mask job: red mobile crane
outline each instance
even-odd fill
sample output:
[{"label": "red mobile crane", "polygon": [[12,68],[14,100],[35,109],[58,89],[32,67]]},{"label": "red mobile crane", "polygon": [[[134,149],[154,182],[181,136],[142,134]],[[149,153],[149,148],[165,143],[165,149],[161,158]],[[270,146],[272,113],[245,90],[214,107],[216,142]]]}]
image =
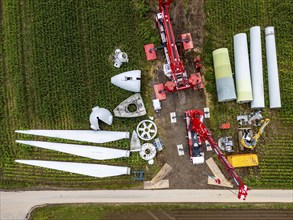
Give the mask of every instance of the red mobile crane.
[{"label": "red mobile crane", "polygon": [[[155,48],[153,44],[148,44],[144,46],[147,60],[152,60],[156,59],[156,50],[160,48],[164,49],[166,60],[163,70],[165,75],[172,81],[168,81],[165,85],[161,84],[154,85],[154,89],[156,94],[156,98],[160,100],[166,99],[165,91],[173,92],[185,89],[192,88],[196,90],[204,87],[203,86],[200,74],[201,73],[191,74],[189,79],[184,68],[183,63],[180,59],[177,47],[177,43],[181,42],[185,50],[193,48],[193,46],[190,33],[182,34],[179,42],[175,40],[172,26],[169,14],[169,8],[172,0],[158,0],[159,6],[159,12],[156,16],[156,19],[160,34],[162,43],[162,47]],[[211,145],[218,157],[225,167],[227,171],[239,188],[238,197],[240,199],[246,199],[248,187],[243,183],[225,157],[212,137],[211,133],[205,127],[201,120],[203,117],[203,112],[196,110],[190,110],[185,112],[185,115],[189,120],[187,127],[189,139],[196,137],[196,141],[189,140],[191,158],[193,153],[198,154],[201,159],[203,155],[199,147],[203,141],[207,140]],[[193,150],[195,141],[199,145]],[[196,163],[200,163],[199,159]]]},{"label": "red mobile crane", "polygon": [[[205,114],[201,111],[197,110],[186,110],[185,113],[187,124],[187,131],[190,132],[196,132],[199,137],[201,142],[205,141],[207,140],[210,144],[213,149],[216,153],[218,157],[221,162],[225,167],[228,173],[232,178],[235,183],[238,187],[239,191],[238,192],[238,198],[241,199],[245,200],[245,199],[247,195],[248,187],[244,184],[240,178],[236,173],[234,169],[230,164],[218,146],[218,144],[213,140],[212,135],[208,129],[205,126],[202,121],[203,115]],[[190,141],[190,136],[189,138],[189,142],[190,148],[192,149],[194,146],[190,144],[193,141]]]},{"label": "red mobile crane", "polygon": [[172,0],[158,0],[159,6],[159,12],[156,16],[156,19],[162,42],[162,46],[155,48],[153,44],[148,44],[143,47],[145,51],[147,60],[152,60],[156,59],[156,50],[160,48],[164,49],[166,60],[166,64],[164,64],[164,74],[172,81],[168,81],[165,85],[161,84],[163,83],[154,85],[154,89],[156,94],[156,98],[160,100],[166,99],[165,91],[173,92],[190,88],[194,88],[194,90],[201,88],[203,88],[203,86],[200,74],[201,73],[191,74],[189,78],[184,68],[183,63],[180,59],[177,47],[177,43],[182,43],[185,50],[193,48],[193,45],[190,33],[184,34],[181,35],[181,40],[177,41],[175,39],[172,26],[171,21],[169,14],[169,8]]}]

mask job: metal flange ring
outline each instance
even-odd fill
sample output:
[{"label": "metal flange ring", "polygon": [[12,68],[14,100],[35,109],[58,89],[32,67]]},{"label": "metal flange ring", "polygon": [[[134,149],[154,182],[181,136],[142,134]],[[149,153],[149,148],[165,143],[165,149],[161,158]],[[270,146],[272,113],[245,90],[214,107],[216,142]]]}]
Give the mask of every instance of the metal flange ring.
[{"label": "metal flange ring", "polygon": [[147,143],[143,144],[139,153],[142,159],[149,161],[154,159],[153,158],[156,156],[156,149],[154,145],[150,143]]},{"label": "metal flange ring", "polygon": [[153,121],[149,120],[142,120],[137,126],[137,133],[140,139],[147,141],[151,140],[156,136],[157,132],[157,127]]}]

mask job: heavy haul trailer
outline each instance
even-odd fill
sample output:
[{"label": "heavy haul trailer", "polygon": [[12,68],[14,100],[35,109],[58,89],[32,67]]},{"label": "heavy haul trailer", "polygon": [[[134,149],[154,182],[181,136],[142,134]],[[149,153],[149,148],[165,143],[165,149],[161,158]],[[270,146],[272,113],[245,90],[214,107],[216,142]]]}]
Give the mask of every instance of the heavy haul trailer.
[{"label": "heavy haul trailer", "polygon": [[153,60],[157,58],[156,54],[156,50],[163,47],[165,55],[166,61],[163,67],[164,74],[171,80],[163,84],[158,84],[154,85],[154,89],[156,94],[156,98],[160,100],[166,99],[166,92],[173,92],[190,88],[198,89],[203,87],[202,78],[201,80],[200,72],[194,74],[190,74],[190,78],[188,75],[180,58],[178,51],[177,44],[179,43],[183,44],[184,51],[193,48],[193,45],[190,33],[185,34],[181,34],[181,40],[176,40],[174,36],[173,29],[171,21],[169,14],[169,8],[172,0],[159,0],[159,12],[156,16],[156,20],[160,35],[161,39],[162,45],[156,48],[155,48],[154,44],[150,44],[144,45],[144,48],[146,55],[147,60]]},{"label": "heavy haul trailer", "polygon": [[[246,200],[245,199],[247,195],[248,188],[247,187],[236,173],[234,169],[228,161],[225,156],[220,149],[217,143],[213,140],[212,135],[208,129],[207,129],[203,123],[204,112],[197,110],[187,110],[186,112],[185,110],[185,114],[187,125],[187,130],[188,134],[196,133],[196,134],[199,138],[199,143],[203,142],[208,141],[212,148],[216,153],[219,159],[226,169],[228,173],[232,178],[234,182],[238,187],[238,198]],[[194,152],[193,150],[195,146],[193,144],[192,136],[188,135],[189,139],[190,152],[190,156],[192,161],[194,156],[192,153]],[[203,153],[202,155],[198,154],[198,157],[203,157]],[[199,149],[198,152],[200,152]]]}]

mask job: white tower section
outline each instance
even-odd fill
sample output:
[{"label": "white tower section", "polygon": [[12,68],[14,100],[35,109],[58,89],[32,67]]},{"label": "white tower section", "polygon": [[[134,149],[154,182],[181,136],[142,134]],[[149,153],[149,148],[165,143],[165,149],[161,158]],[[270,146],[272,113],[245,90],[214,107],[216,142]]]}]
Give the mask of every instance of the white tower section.
[{"label": "white tower section", "polygon": [[248,51],[247,40],[247,35],[244,33],[240,33],[234,36],[234,48],[235,70],[235,78],[236,82],[237,98],[237,102],[240,103],[244,103],[249,102],[253,100],[251,84],[250,70],[249,63]]},{"label": "white tower section", "polygon": [[275,38],[274,27],[266,27],[265,30],[266,51],[267,64],[268,70],[269,92],[270,104],[270,108],[280,108],[281,106],[280,89],[279,84],[278,69],[277,60],[276,49]]},{"label": "white tower section", "polygon": [[216,83],[218,99],[219,102],[225,102],[233,100],[236,100],[236,96],[234,82],[231,66],[230,61],[228,50],[227,48],[220,48],[213,51],[213,58],[214,68]]},{"label": "white tower section", "polygon": [[251,28],[250,29],[250,60],[251,74],[252,82],[253,100],[251,103],[251,108],[265,108],[264,95],[263,72],[262,58],[261,39],[261,33],[260,28],[259,26],[255,26]]}]

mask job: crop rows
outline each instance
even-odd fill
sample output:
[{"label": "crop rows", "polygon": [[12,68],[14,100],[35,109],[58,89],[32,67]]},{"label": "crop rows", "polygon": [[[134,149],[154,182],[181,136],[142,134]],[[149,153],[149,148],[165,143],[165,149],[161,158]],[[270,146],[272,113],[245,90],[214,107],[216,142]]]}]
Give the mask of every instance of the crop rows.
[{"label": "crop rows", "polygon": [[[121,0],[118,5],[116,0],[84,1],[18,1],[8,0],[3,2],[3,15],[0,22],[1,40],[0,44],[1,60],[0,64],[2,85],[0,91],[3,107],[1,108],[0,165],[1,188],[8,188],[28,186],[43,185],[74,187],[103,187],[103,182],[107,183],[105,187],[136,184],[130,181],[131,177],[117,177],[105,180],[23,165],[15,163],[13,159],[31,159],[110,164],[115,165],[130,166],[134,169],[142,168],[145,164],[136,153],[128,159],[122,159],[106,161],[96,161],[47,150],[16,144],[15,139],[59,141],[54,139],[15,134],[14,130],[27,129],[89,129],[88,119],[92,108],[96,105],[112,110],[122,101],[131,95],[131,93],[118,88],[110,83],[111,77],[122,72],[135,69],[143,69],[144,54],[139,27],[141,13],[135,5],[133,1]],[[111,130],[132,131],[140,119],[123,119],[115,118],[112,126],[100,125],[105,130]],[[118,47],[128,54],[130,61],[119,70],[114,68],[111,61],[111,55]],[[105,144],[101,146],[129,149],[129,140]],[[147,101],[148,95],[142,92],[143,98]],[[143,0],[141,6],[146,7]],[[116,183],[110,185],[111,180]]]},{"label": "crop rows", "polygon": [[[211,108],[211,115],[216,120],[211,120],[211,124],[215,129],[221,123],[228,121],[232,123],[232,127],[236,129],[237,125],[235,121],[237,115],[253,111],[249,107],[249,105],[239,105],[235,103],[217,103],[216,90],[212,62],[212,50],[222,47],[228,47],[233,72],[234,72],[233,39],[234,35],[242,32],[247,33],[249,44],[249,31],[250,27],[257,25],[261,26],[264,74],[265,100],[267,107],[269,104],[268,89],[267,70],[265,51],[265,47],[264,28],[268,26],[274,26],[275,28],[279,75],[281,94],[282,106],[280,110],[264,109],[263,115],[270,118],[271,122],[267,127],[256,148],[260,160],[259,177],[250,176],[248,182],[250,186],[281,188],[292,188],[293,184],[292,179],[293,174],[292,163],[293,159],[292,148],[293,144],[292,139],[292,130],[293,121],[292,110],[293,106],[292,91],[293,76],[292,73],[292,51],[293,47],[292,40],[292,28],[290,28],[290,21],[293,6],[291,1],[287,0],[282,2],[271,0],[265,2],[256,0],[250,1],[241,0],[239,1],[209,1],[205,1],[206,27],[208,34],[205,40],[204,58],[206,70],[205,74],[208,82],[206,88],[208,92],[213,96],[211,100],[215,103]],[[216,131],[216,136],[224,135],[224,132]],[[235,135],[235,139],[239,138]]]}]

